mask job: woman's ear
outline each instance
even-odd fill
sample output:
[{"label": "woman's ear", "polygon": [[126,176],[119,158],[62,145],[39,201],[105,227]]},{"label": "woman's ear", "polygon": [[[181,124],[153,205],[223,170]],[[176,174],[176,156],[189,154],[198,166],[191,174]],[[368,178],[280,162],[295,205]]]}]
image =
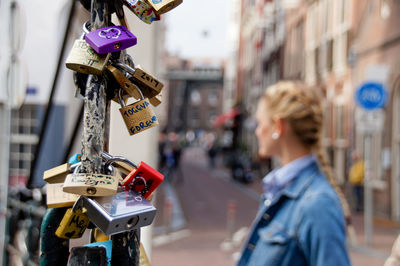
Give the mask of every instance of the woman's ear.
[{"label": "woman's ear", "polygon": [[275,126],[275,130],[274,132],[278,133],[279,136],[281,136],[285,133],[286,127],[286,121],[284,119],[280,118],[277,118],[277,117],[273,119]]}]

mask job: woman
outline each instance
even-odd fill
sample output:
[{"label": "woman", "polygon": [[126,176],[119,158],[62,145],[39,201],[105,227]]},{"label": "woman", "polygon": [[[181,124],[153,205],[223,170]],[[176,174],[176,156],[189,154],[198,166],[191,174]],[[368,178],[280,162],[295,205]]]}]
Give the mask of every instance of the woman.
[{"label": "woman", "polygon": [[259,143],[259,156],[264,157],[278,156],[282,166],[268,174],[263,180],[264,191],[263,200],[240,259],[237,265],[277,265],[281,266],[308,265],[341,265],[350,265],[346,246],[345,221],[339,198],[334,188],[333,178],[328,164],[323,155],[321,144],[321,136],[323,115],[320,101],[315,92],[307,88],[301,82],[280,82],[268,88],[258,104],[256,116],[258,123],[255,133]]}]

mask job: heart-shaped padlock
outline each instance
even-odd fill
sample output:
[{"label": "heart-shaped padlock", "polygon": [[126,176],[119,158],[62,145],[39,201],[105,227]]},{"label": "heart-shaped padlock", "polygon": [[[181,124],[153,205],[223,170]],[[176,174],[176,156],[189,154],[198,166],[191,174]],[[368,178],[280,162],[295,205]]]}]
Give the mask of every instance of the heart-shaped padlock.
[{"label": "heart-shaped padlock", "polygon": [[144,97],[140,89],[135,85],[134,86],[139,92],[141,96],[140,100],[130,105],[126,106],[122,98],[122,89],[120,89],[118,94],[121,107],[119,110],[123,118],[128,130],[129,134],[132,135],[136,134],[145,130],[153,127],[159,124],[156,116],[150,104],[148,99]]}]

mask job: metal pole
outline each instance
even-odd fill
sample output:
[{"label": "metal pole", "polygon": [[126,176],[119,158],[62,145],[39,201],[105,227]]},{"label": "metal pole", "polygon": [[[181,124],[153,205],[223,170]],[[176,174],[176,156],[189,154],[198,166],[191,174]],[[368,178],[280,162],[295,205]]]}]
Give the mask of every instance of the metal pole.
[{"label": "metal pole", "polygon": [[365,135],[364,146],[364,165],[365,169],[364,173],[364,225],[365,241],[366,245],[370,245],[372,243],[373,229],[373,201],[372,180],[371,163],[372,163],[371,159],[372,151],[372,136],[369,132]]},{"label": "metal pole", "polygon": [[[87,86],[85,95],[84,110],[84,125],[82,143],[82,162],[83,170],[88,173],[98,173],[102,172],[102,152],[108,150],[110,111],[110,103],[106,97],[106,80],[101,76],[90,75],[87,82]],[[112,236],[112,265],[120,265],[139,266],[140,229],[122,233]],[[109,12],[107,0],[92,0],[91,5],[91,20],[92,30],[108,26],[111,21],[111,16]]]},{"label": "metal pole", "polygon": [[5,103],[0,110],[0,115],[3,117],[0,117],[2,126],[0,130],[0,194],[0,266],[5,264],[4,256],[5,254],[6,229],[7,207],[8,190],[9,166],[10,140],[10,132],[11,110],[9,104]]},{"label": "metal pole", "polygon": [[[100,76],[89,75],[85,96],[84,105],[83,129],[82,144],[82,167],[84,172],[91,173],[102,173],[102,159],[101,154],[103,153],[105,144],[109,140],[104,138],[110,134],[105,130],[110,127],[105,125],[109,122],[109,117],[105,116],[110,114],[106,111],[107,107],[107,102],[105,89],[106,85],[104,78]],[[91,5],[91,20],[92,30],[105,27],[111,22],[108,6],[105,0],[92,0]]]}]

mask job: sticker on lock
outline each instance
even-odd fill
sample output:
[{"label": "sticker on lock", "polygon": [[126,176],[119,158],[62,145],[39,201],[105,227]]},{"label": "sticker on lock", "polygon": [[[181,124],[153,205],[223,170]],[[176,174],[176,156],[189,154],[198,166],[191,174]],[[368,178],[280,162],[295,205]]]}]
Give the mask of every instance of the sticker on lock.
[{"label": "sticker on lock", "polygon": [[139,19],[148,24],[150,24],[154,21],[160,19],[160,16],[156,14],[155,10],[144,0],[124,0],[124,4],[136,15]]},{"label": "sticker on lock", "polygon": [[111,54],[100,55],[93,50],[88,43],[84,40],[76,40],[68,57],[66,61],[66,67],[70,69],[81,73],[88,74],[101,75],[109,59]]},{"label": "sticker on lock", "polygon": [[79,238],[81,237],[88,226],[90,221],[86,214],[86,210],[84,209],[78,209],[74,212],[71,207],[66,212],[58,228],[57,229],[55,234],[60,238],[68,239],[75,238]]},{"label": "sticker on lock", "polygon": [[144,0],[155,10],[156,14],[160,15],[169,11],[181,4],[184,1],[182,0]]},{"label": "sticker on lock", "polygon": [[130,191],[135,191],[141,194],[145,198],[149,197],[154,190],[160,185],[164,178],[163,174],[162,174],[147,164],[143,162],[141,162],[138,168],[131,172],[123,181],[123,185],[127,191],[132,190]]},{"label": "sticker on lock", "polygon": [[156,208],[148,201],[136,192],[129,191],[127,192],[121,192],[112,196],[91,198],[86,197],[82,197],[82,206],[87,209],[87,215],[92,222],[106,235],[110,235],[136,229],[149,225],[153,222],[156,212]]},{"label": "sticker on lock", "polygon": [[114,176],[101,174],[76,173],[67,175],[63,187],[63,191],[66,192],[86,196],[107,196],[112,195],[116,193],[118,188],[118,178]]}]

